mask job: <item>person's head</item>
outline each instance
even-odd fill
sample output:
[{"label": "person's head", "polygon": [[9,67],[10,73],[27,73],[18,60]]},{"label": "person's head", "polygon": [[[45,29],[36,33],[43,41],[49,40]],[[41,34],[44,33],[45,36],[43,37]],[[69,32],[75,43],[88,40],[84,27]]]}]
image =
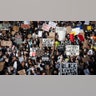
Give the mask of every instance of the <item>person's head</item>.
[{"label": "person's head", "polygon": [[25,65],[25,61],[22,61],[21,64],[22,67],[26,66]]},{"label": "person's head", "polygon": [[49,65],[45,65],[45,69],[48,70],[50,69]]},{"label": "person's head", "polygon": [[54,70],[53,73],[53,75],[58,75],[58,71],[56,70]]},{"label": "person's head", "polygon": [[47,72],[43,71],[42,70],[41,75],[46,75],[46,73]]}]

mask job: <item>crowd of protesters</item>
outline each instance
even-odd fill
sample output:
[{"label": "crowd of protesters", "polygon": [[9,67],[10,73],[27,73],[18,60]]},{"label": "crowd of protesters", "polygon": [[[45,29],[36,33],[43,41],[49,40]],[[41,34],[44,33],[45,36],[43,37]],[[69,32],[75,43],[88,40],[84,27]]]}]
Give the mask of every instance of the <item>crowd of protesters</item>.
[{"label": "crowd of protesters", "polygon": [[[2,25],[2,29],[0,29],[0,62],[3,62],[3,68],[1,68],[0,73],[0,75],[20,75],[19,71],[24,69],[26,71],[24,71],[26,75],[59,75],[60,70],[59,69],[60,66],[59,66],[58,62],[66,62],[77,63],[78,65],[78,75],[95,75],[96,73],[96,23],[95,21],[91,21],[86,23],[85,21],[52,21],[58,24],[56,26],[60,27],[64,27],[71,26],[72,28],[81,27],[84,32],[84,38],[80,40],[76,34],[73,39],[71,38],[70,40],[70,35],[68,32],[66,35],[64,41],[60,41],[58,38],[58,34],[56,32],[55,28],[51,28],[49,29],[51,30],[47,31],[42,30],[42,26],[45,22],[47,24],[50,22],[48,21],[30,21],[30,28],[25,29],[20,26],[25,23],[22,21],[2,21],[1,20],[0,25]],[[50,32],[54,32],[55,34],[55,39],[54,48],[52,47],[46,47],[40,48],[40,41],[42,38],[46,38],[48,37]],[[67,45],[79,45],[80,49],[80,51],[79,56],[67,56],[65,50],[66,50],[65,47]],[[42,52],[43,50],[43,54],[41,55],[39,54],[35,56],[30,56],[30,48],[40,49]],[[13,45],[9,46],[2,46],[1,41],[11,41]],[[43,61],[42,58],[44,56],[49,58],[48,61]],[[39,31],[42,31],[42,37],[39,37],[38,34]],[[19,30],[15,30],[15,32],[13,26],[17,26]],[[90,26],[92,27],[88,30],[86,26]],[[31,37],[29,39],[28,36],[30,33]],[[58,46],[61,45],[63,46]]]}]

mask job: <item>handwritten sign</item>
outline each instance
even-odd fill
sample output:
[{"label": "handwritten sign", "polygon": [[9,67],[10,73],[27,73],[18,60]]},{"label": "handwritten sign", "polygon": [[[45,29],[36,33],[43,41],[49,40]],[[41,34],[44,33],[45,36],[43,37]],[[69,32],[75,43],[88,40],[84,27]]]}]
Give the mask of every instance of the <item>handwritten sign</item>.
[{"label": "handwritten sign", "polygon": [[42,42],[43,47],[50,47],[54,46],[54,39],[52,38],[44,38],[43,37]]},{"label": "handwritten sign", "polygon": [[50,21],[49,24],[50,27],[55,28],[56,28],[57,23]]},{"label": "handwritten sign", "polygon": [[8,41],[2,40],[1,42],[1,46],[6,46],[11,47],[12,45],[12,41]]},{"label": "handwritten sign", "polygon": [[78,75],[78,67],[77,63],[63,63],[59,66],[62,66],[60,67],[60,71],[61,73],[59,74],[64,75]]},{"label": "handwritten sign", "polygon": [[48,24],[44,23],[42,27],[43,30],[45,31],[49,31],[50,27]]},{"label": "handwritten sign", "polygon": [[78,56],[79,54],[79,45],[66,45],[66,55],[71,56]]},{"label": "handwritten sign", "polygon": [[66,34],[66,28],[64,27],[56,27],[56,32],[58,35],[58,40],[60,41],[64,41]]}]

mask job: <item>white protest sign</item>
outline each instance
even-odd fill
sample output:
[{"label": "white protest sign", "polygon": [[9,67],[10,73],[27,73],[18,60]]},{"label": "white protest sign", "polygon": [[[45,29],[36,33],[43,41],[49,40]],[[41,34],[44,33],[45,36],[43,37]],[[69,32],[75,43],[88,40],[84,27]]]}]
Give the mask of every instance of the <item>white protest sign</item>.
[{"label": "white protest sign", "polygon": [[50,27],[48,24],[44,23],[42,27],[43,30],[45,31],[49,31]]},{"label": "white protest sign", "polygon": [[78,56],[79,54],[79,45],[66,45],[66,55],[71,56]]},{"label": "white protest sign", "polygon": [[49,24],[50,27],[55,28],[56,28],[57,23],[50,21]]},{"label": "white protest sign", "polygon": [[42,31],[38,31],[38,37],[42,37]]},{"label": "white protest sign", "polygon": [[85,23],[85,25],[89,25],[90,21],[85,21],[84,25]]},{"label": "white protest sign", "polygon": [[59,70],[60,70],[60,74],[63,75],[78,75],[78,67],[77,63],[63,63],[59,65],[61,66]]},{"label": "white protest sign", "polygon": [[60,41],[64,41],[66,34],[66,28],[64,27],[56,27],[56,32],[58,35],[58,40]]},{"label": "white protest sign", "polygon": [[30,26],[30,21],[24,21],[24,24],[29,24]]},{"label": "white protest sign", "polygon": [[42,61],[49,61],[49,57],[47,55],[43,55],[42,57]]},{"label": "white protest sign", "polygon": [[47,47],[45,46],[50,47],[54,46],[54,39],[52,38],[44,38],[43,37],[42,42],[43,47]]}]

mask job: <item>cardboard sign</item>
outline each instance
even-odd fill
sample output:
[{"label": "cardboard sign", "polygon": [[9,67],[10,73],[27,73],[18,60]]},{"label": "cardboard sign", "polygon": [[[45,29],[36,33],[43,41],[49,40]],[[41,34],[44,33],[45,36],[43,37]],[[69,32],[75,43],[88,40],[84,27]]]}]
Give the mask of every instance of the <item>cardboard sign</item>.
[{"label": "cardboard sign", "polygon": [[18,71],[18,74],[21,75],[26,75],[25,69]]},{"label": "cardboard sign", "polygon": [[0,71],[2,71],[4,67],[5,63],[6,62],[0,62]]},{"label": "cardboard sign", "polygon": [[50,21],[49,24],[50,27],[55,28],[56,28],[57,23]]},{"label": "cardboard sign", "polygon": [[49,35],[50,38],[55,38],[55,32],[50,32]]},{"label": "cardboard sign", "polygon": [[21,28],[26,29],[30,29],[30,25],[28,24],[21,24]]},{"label": "cardboard sign", "polygon": [[59,66],[61,66],[60,69],[60,74],[63,75],[78,75],[78,67],[77,63],[63,63]]},{"label": "cardboard sign", "polygon": [[2,40],[1,42],[1,46],[6,46],[11,47],[12,45],[12,41],[6,41]]},{"label": "cardboard sign", "polygon": [[72,32],[72,27],[71,26],[67,26],[66,28],[67,34]]},{"label": "cardboard sign", "polygon": [[69,56],[78,56],[79,54],[79,45],[66,45],[66,55]]},{"label": "cardboard sign", "polygon": [[43,30],[45,31],[49,31],[50,27],[48,24],[44,23],[42,27]]},{"label": "cardboard sign", "polygon": [[42,41],[42,46],[45,47],[50,47],[54,46],[54,42],[55,42],[53,38],[43,38]]}]

